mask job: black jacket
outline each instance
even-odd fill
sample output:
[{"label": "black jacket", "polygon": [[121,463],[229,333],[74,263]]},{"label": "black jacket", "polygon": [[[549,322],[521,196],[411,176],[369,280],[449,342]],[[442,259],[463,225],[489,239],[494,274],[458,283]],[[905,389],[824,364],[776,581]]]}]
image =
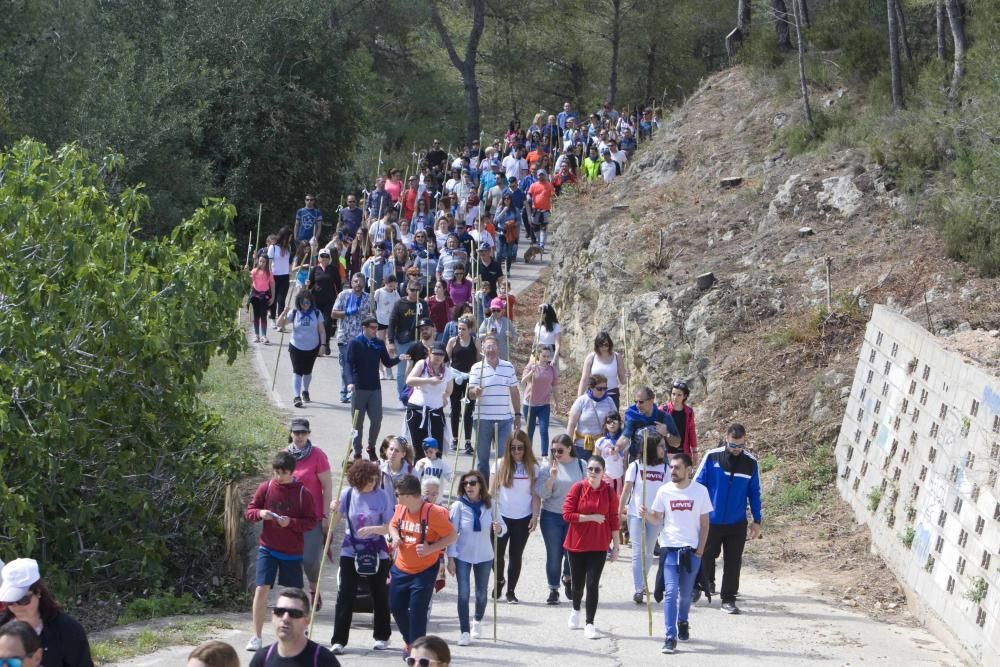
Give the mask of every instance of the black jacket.
[{"label": "black jacket", "polygon": [[379,362],[388,367],[394,366],[400,362],[399,357],[390,357],[384,343],[378,338],[367,339],[363,333],[349,341],[346,353],[346,371],[348,384],[353,384],[355,389],[368,390],[381,390],[381,384],[379,376]]}]

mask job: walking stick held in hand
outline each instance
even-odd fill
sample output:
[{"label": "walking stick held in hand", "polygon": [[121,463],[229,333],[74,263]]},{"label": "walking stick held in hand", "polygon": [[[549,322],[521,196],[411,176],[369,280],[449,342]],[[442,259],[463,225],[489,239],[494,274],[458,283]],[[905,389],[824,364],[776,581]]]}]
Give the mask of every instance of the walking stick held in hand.
[{"label": "walking stick held in hand", "polygon": [[[352,428],[348,438],[347,449],[341,468],[341,474],[337,490],[330,502],[338,501],[337,510],[331,511],[326,533],[325,540],[317,577],[317,589],[321,585],[323,568],[329,551],[335,524],[337,523],[337,515],[339,511],[339,500],[348,469],[355,436],[359,411],[355,410],[353,415]],[[318,591],[313,591],[310,617],[309,636],[313,637],[313,627],[315,620],[317,603],[319,598]]]},{"label": "walking stick held in hand", "polygon": [[262,204],[259,204],[258,217],[257,229],[256,236],[256,246],[259,247],[260,237],[260,231],[262,216]]},{"label": "walking stick held in hand", "polygon": [[[279,346],[277,352],[272,382],[271,390],[274,391],[276,383],[277,372],[281,356],[281,351],[283,346],[283,342],[285,334],[285,326],[280,326],[280,333]],[[287,324],[287,319],[288,307],[286,306],[285,312],[278,316],[281,318],[285,318]]]},{"label": "walking stick held in hand", "polygon": [[[648,636],[652,636],[653,623],[647,572],[646,553],[646,516],[643,512],[642,521],[642,526],[640,535],[641,547],[641,564],[643,575],[643,582],[645,595],[648,620]],[[647,501],[646,494],[646,481],[647,475],[648,453],[647,445],[649,430],[644,428],[643,437],[642,466],[642,506],[645,507]]]}]

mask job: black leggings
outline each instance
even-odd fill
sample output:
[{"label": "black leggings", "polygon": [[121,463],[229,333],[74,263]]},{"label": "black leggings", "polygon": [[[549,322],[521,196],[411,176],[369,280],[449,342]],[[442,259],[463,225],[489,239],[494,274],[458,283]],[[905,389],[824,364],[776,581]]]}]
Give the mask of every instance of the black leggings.
[{"label": "black leggings", "polygon": [[585,585],[586,587],[586,624],[593,624],[598,604],[600,578],[604,568],[607,557],[607,550],[602,551],[568,552],[572,583],[572,595],[573,609],[579,611],[581,606]]},{"label": "black leggings", "polygon": [[[457,447],[462,440],[460,440],[460,435],[464,434],[466,441],[471,441],[473,432],[473,419],[475,404],[475,400],[471,400],[465,405],[464,416],[462,410],[463,405],[462,400],[465,397],[468,386],[468,382],[461,385],[456,384],[450,398],[451,420],[451,426],[453,441]],[[459,433],[460,425],[463,430]]]},{"label": "black leggings", "polygon": [[288,350],[294,374],[304,376],[311,375],[320,347],[318,346],[311,350],[300,350],[289,343]]},{"label": "black leggings", "polygon": [[332,343],[335,339],[335,329],[337,321],[332,316],[332,310],[334,303],[330,302],[331,303],[317,303],[316,305],[317,309],[321,312],[324,318],[324,326],[326,333],[326,340]]},{"label": "black leggings", "polygon": [[437,440],[439,454],[444,454],[444,430],[446,421],[443,407],[438,409],[425,411],[422,406],[409,406],[406,412],[406,422],[410,432],[411,442],[414,448],[414,453],[416,460],[424,459],[423,440],[430,435]]},{"label": "black leggings", "polygon": [[[506,582],[507,593],[514,593],[520,575],[522,563],[522,556],[528,540],[529,534],[528,528],[531,519],[530,515],[519,519],[503,517],[507,527],[507,532],[497,539],[498,561],[497,569],[501,574],[498,589],[502,590]],[[510,559],[506,581],[502,575],[504,568],[504,558],[506,553],[508,542],[510,542]]]},{"label": "black leggings", "polygon": [[253,311],[253,324],[255,334],[263,336],[267,334],[268,295],[263,295],[251,297],[250,301]]},{"label": "black leggings", "polygon": [[272,319],[276,319],[276,313],[283,312],[287,295],[289,290],[289,274],[283,275],[274,275],[275,289],[275,298],[270,308],[270,315]]}]

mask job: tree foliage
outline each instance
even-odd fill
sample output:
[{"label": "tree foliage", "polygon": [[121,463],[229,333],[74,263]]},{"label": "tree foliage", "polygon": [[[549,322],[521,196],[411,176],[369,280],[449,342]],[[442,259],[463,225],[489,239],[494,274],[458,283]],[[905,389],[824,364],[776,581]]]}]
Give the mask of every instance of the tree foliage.
[{"label": "tree foliage", "polygon": [[52,155],[41,143],[22,140],[0,159],[0,397],[0,558],[32,555],[45,562],[46,577],[62,584],[74,577],[93,586],[142,587],[183,579],[191,564],[202,562],[218,547],[221,484],[248,473],[257,461],[240,451],[218,451],[208,440],[221,421],[200,406],[195,391],[211,357],[221,353],[232,359],[245,343],[234,317],[244,290],[228,232],[235,208],[219,200],[210,200],[161,239],[141,240],[137,235],[150,204],[140,189],[126,188],[113,194],[106,185],[126,168],[120,157],[110,156],[95,165],[79,147],[69,146]]}]

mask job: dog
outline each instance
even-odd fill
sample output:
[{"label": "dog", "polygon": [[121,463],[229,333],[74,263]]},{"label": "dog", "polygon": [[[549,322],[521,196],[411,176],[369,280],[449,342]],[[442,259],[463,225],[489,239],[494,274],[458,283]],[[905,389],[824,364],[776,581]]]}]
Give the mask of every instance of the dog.
[{"label": "dog", "polygon": [[543,254],[543,250],[538,246],[532,243],[526,250],[524,254],[524,263],[530,263],[537,257],[541,257]]}]

